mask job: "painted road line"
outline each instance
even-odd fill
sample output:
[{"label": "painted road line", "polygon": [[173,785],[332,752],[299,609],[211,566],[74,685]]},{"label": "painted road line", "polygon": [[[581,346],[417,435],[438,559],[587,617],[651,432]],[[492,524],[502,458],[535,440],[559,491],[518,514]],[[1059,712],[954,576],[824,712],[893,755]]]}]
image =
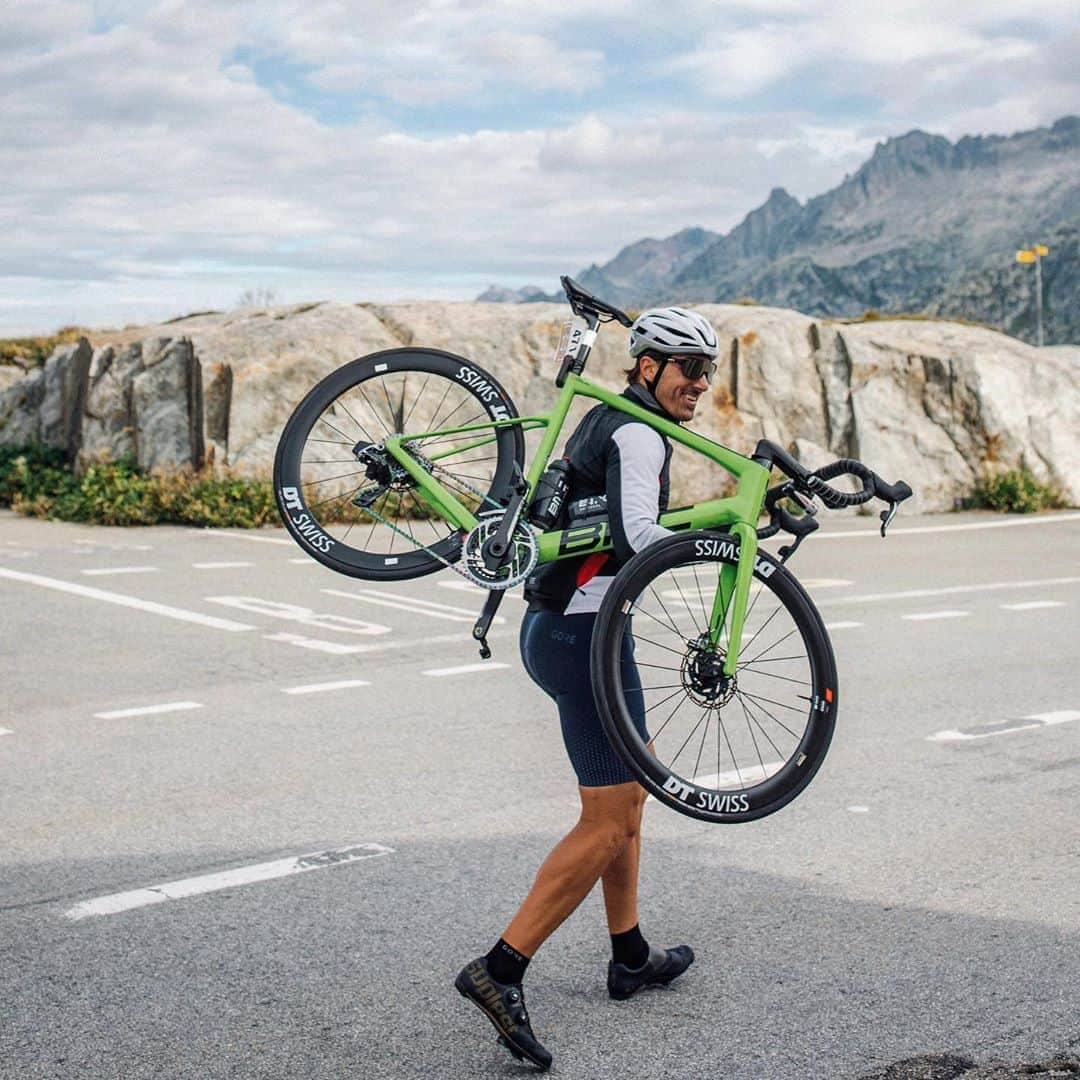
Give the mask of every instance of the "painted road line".
[{"label": "painted road line", "polygon": [[436,584],[443,588],[458,591],[481,593],[487,592],[479,586],[469,581],[458,579],[459,580],[441,581]]},{"label": "painted road line", "polygon": [[969,594],[987,591],[1039,588],[1075,584],[1080,583],[1080,577],[1059,578],[1001,582],[994,582],[972,585],[942,587],[938,589],[909,590],[886,593],[866,594],[839,598],[828,598],[815,602],[820,607],[910,599],[917,599],[949,595]]},{"label": "painted road line", "polygon": [[[329,595],[341,597],[430,617],[465,623],[475,623],[478,616],[475,611],[442,604],[417,598],[408,598],[398,595],[368,589],[361,592],[324,588],[319,591]],[[505,617],[495,616],[492,624],[505,623]]]},{"label": "painted road line", "polygon": [[428,669],[421,672],[424,676],[439,677],[444,677],[475,672],[486,671],[509,667],[509,664],[491,661],[445,668]]},{"label": "painted road line", "polygon": [[294,540],[287,538],[252,535],[248,533],[214,529],[203,529],[203,534],[248,541],[284,545],[295,545]]},{"label": "painted road line", "polygon": [[202,704],[195,702],[174,702],[156,705],[130,708],[97,713],[93,714],[95,718],[104,719],[116,719],[140,716],[162,714],[204,708]]},{"label": "painted road line", "polygon": [[860,622],[850,621],[843,621],[832,623],[826,623],[825,628],[830,631],[837,630],[858,628],[863,626],[864,624]]},{"label": "painted road line", "polygon": [[217,569],[245,568],[255,566],[252,562],[201,562],[192,564],[193,568],[202,570]]},{"label": "painted road line", "polygon": [[[962,523],[938,526],[920,526],[909,528],[893,525],[888,529],[888,536],[925,534],[958,531],[1038,526],[1080,521],[1080,513],[1070,513],[1024,520],[1018,520]],[[880,529],[876,527],[871,529],[834,532],[820,531],[816,534],[816,538],[825,539],[863,537],[875,537],[880,539]]]},{"label": "painted road line", "polygon": [[0,578],[5,578],[73,594],[207,627],[231,632],[254,631],[253,626],[194,612],[66,581],[0,568]]},{"label": "painted road line", "polygon": [[84,569],[79,572],[87,576],[101,576],[155,572],[159,572],[158,567],[148,566],[132,566],[130,567],[122,567],[102,568]]},{"label": "painted road line", "polygon": [[283,693],[291,695],[297,695],[332,691],[349,688],[361,687],[370,685],[369,681],[355,679],[324,683],[301,685],[283,689]]},{"label": "painted road line", "polygon": [[0,736],[10,735],[14,734],[13,729],[0,728]]},{"label": "painted road line", "polygon": [[1057,601],[1031,601],[1014,604],[1003,604],[999,606],[1005,610],[1022,611],[1053,608],[1066,606],[1065,602]]},{"label": "painted road line", "polygon": [[289,644],[299,647],[327,653],[334,655],[350,655],[368,651],[368,647],[361,645],[350,645],[305,637],[298,634],[282,632],[282,633],[262,635],[266,640]]},{"label": "painted road line", "polygon": [[937,732],[926,737],[927,741],[942,742],[963,742],[994,737],[1015,732],[1043,728],[1080,720],[1080,710],[1059,710],[1026,716],[1017,721],[1005,721],[958,730],[952,729]]},{"label": "painted road line", "polygon": [[216,603],[250,612],[300,624],[309,628],[363,636],[376,636],[392,632],[390,627],[346,616],[317,613],[303,606],[256,597],[236,596],[215,596],[203,598],[208,602]]},{"label": "painted road line", "polygon": [[66,918],[75,921],[89,917],[115,914],[145,906],[284,877],[300,873],[346,865],[362,860],[392,854],[394,849],[376,843],[367,843],[286,858],[196,877],[174,881],[84,901],[63,912]]},{"label": "painted road line", "polygon": [[849,812],[856,813],[869,813],[869,807],[860,805],[853,805],[846,808]]},{"label": "painted road line", "polygon": [[924,621],[965,617],[969,616],[971,613],[967,611],[953,610],[942,610],[944,611],[927,612],[910,614],[901,616],[902,619],[912,621]]}]

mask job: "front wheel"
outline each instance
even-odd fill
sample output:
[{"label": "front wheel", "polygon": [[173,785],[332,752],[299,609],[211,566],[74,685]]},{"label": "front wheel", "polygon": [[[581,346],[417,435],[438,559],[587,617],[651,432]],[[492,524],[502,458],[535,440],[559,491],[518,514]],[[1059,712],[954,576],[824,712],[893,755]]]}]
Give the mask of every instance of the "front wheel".
[{"label": "front wheel", "polygon": [[[736,674],[728,679],[722,671],[727,645],[726,620],[716,648],[710,647],[709,624],[722,566],[738,564],[739,541],[724,532],[703,532],[663,539],[624,565],[607,592],[593,630],[591,665],[594,695],[609,741],[639,782],[661,802],[689,816],[715,823],[745,822],[771,814],[791,801],[808,785],[824,759],[832,737],[837,709],[837,676],[831,644],[819,614],[795,578],[768,554],[758,553]],[[624,633],[633,644],[633,660],[623,661],[620,654]],[[634,719],[643,715],[650,735],[643,738]]]}]

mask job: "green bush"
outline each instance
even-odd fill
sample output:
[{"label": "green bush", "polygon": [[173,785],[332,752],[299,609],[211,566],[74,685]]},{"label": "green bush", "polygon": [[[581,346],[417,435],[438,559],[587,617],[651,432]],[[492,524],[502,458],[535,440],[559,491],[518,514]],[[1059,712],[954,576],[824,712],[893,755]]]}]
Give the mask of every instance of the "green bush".
[{"label": "green bush", "polygon": [[1041,510],[1061,508],[1067,505],[1061,494],[1050,486],[1040,484],[1028,470],[1013,470],[985,478],[976,485],[971,494],[962,504],[964,509],[989,509],[1006,512],[1029,513]]},{"label": "green bush", "polygon": [[16,449],[0,448],[0,503],[28,516],[106,525],[182,524],[223,527],[257,527],[278,521],[270,482],[207,472],[150,473],[140,470],[132,457],[94,463],[79,478],[70,470],[61,451],[34,446]]}]

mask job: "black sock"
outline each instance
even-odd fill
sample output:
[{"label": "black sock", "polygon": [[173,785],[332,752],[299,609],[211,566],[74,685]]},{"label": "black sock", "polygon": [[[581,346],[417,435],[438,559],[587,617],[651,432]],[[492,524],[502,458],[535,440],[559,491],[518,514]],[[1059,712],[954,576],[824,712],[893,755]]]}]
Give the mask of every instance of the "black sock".
[{"label": "black sock", "polygon": [[649,946],[640,931],[639,926],[635,925],[631,930],[617,934],[612,934],[611,938],[614,961],[632,969],[641,968],[646,962],[649,955]]},{"label": "black sock", "polygon": [[507,943],[504,939],[500,938],[494,947],[487,953],[488,969],[491,976],[495,981],[504,984],[521,983],[530,960]]}]

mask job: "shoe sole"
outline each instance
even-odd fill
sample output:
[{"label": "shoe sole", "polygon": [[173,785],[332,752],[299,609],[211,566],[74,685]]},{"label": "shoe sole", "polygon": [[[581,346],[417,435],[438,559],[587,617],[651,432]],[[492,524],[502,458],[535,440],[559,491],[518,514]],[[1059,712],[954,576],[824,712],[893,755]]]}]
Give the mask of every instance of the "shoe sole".
[{"label": "shoe sole", "polygon": [[526,1050],[511,1042],[503,1031],[501,1026],[482,1004],[475,999],[455,979],[455,987],[461,996],[478,1008],[481,1012],[492,1024],[498,1034],[498,1043],[506,1048],[517,1061],[527,1060],[542,1071],[550,1070],[550,1064],[537,1059]]}]

